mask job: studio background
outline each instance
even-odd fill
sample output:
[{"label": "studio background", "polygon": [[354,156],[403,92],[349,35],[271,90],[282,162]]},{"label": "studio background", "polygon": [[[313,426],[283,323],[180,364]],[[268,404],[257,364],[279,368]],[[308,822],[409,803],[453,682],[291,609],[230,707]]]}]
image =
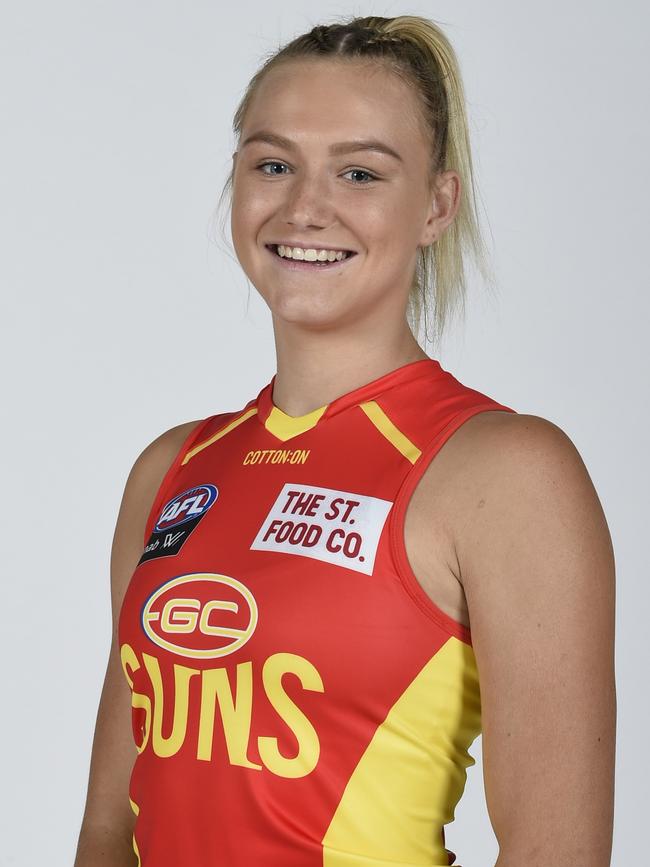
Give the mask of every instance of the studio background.
[{"label": "studio background", "polygon": [[[2,662],[0,853],[1,867],[72,866],[83,811],[95,719],[111,640],[109,557],[115,521],[128,470],[146,444],[174,424],[240,408],[272,378],[275,360],[270,313],[235,261],[223,249],[214,212],[233,152],[232,113],[262,57],[300,32],[344,14],[424,14],[442,26],[458,54],[466,90],[476,176],[486,216],[483,223],[499,290],[495,300],[471,271],[466,318],[432,354],[459,379],[521,412],[545,417],[564,429],[580,451],[602,501],[614,543],[617,568],[617,767],[613,867],[640,863],[646,844],[649,762],[647,526],[648,520],[648,194],[648,6],[639,2],[520,3],[515,0],[358,4],[285,0],[280,5],[243,0],[225,7],[212,2],[29,2],[2,4],[0,30],[0,168],[2,427]],[[470,749],[475,759],[454,822],[446,827],[447,844],[465,867],[491,867],[498,855],[484,800],[480,737]]]}]

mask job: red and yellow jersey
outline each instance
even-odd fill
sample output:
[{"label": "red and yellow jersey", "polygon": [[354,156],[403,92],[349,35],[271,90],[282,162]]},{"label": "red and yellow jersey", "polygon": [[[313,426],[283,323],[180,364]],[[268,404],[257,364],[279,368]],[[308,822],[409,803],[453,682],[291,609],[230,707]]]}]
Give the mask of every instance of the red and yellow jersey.
[{"label": "red and yellow jersey", "polygon": [[403,533],[406,506],[419,478],[445,441],[473,414],[489,410],[516,411],[461,383],[433,359],[421,359],[398,368],[301,417],[290,417],[273,404],[274,377],[242,410],[210,416],[193,428],[166,474],[148,516],[143,553],[128,586],[119,615],[119,643],[123,669],[132,693],[132,731],[138,749],[128,793],[136,818],[132,845],[142,867],[419,867],[447,867],[455,857],[444,845],[444,825],[452,821],[473,759],[467,750],[481,730],[479,679],[469,629],[435,606],[418,582],[407,559]]}]

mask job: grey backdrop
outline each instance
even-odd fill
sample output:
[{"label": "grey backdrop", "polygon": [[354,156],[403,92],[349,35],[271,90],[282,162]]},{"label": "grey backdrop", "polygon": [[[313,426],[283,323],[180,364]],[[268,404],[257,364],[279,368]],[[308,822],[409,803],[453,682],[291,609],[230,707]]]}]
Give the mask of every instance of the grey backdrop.
[{"label": "grey backdrop", "polygon": [[[504,0],[371,5],[287,0],[278,5],[241,0],[225,9],[212,2],[28,2],[2,4],[0,25],[2,374],[3,550],[0,865],[71,865],[83,810],[95,717],[110,640],[109,553],[117,510],[129,467],[145,445],[172,424],[243,406],[273,376],[275,360],[269,312],[246,280],[239,266],[208,238],[210,219],[231,160],[231,114],[262,55],[314,24],[342,14],[425,14],[443,25],[461,60],[472,127],[473,151],[499,286],[497,303],[473,280],[466,326],[452,333],[436,357],[461,380],[524,412],[546,417],[564,429],[582,454],[606,510],[617,559],[618,746],[614,867],[639,863],[644,853],[648,796],[648,573],[646,563],[648,507],[648,178],[647,4]],[[484,803],[480,738],[471,749],[477,761],[446,839],[465,867],[490,867],[498,852]]]}]

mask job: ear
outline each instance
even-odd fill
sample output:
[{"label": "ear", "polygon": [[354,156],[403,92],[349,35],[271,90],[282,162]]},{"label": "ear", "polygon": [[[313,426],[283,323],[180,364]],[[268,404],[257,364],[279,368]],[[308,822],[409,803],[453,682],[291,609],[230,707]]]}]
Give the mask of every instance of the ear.
[{"label": "ear", "polygon": [[456,215],[460,205],[461,187],[461,178],[455,170],[448,170],[437,175],[435,179],[431,196],[430,207],[426,221],[424,225],[420,242],[420,246],[428,246],[438,239],[453,220]]}]

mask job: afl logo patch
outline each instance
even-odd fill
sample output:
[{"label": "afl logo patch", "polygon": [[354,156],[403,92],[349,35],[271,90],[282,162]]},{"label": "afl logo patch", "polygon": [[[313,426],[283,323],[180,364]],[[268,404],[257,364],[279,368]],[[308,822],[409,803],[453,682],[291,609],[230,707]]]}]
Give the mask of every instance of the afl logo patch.
[{"label": "afl logo patch", "polygon": [[216,486],[209,484],[205,484],[187,490],[170,500],[163,508],[154,529],[157,533],[183,524],[203,515],[211,507],[217,496],[218,492]]},{"label": "afl logo patch", "polygon": [[258,608],[253,594],[243,583],[230,576],[212,573],[188,573],[170,579],[157,588],[144,603],[141,616],[142,628],[151,641],[160,647],[185,657],[196,659],[212,659],[227,656],[245,645],[254,633],[258,620]]},{"label": "afl logo patch", "polygon": [[214,503],[218,496],[218,490],[216,485],[205,483],[186,490],[176,495],[163,506],[138,565],[147,560],[177,554],[189,536]]}]

